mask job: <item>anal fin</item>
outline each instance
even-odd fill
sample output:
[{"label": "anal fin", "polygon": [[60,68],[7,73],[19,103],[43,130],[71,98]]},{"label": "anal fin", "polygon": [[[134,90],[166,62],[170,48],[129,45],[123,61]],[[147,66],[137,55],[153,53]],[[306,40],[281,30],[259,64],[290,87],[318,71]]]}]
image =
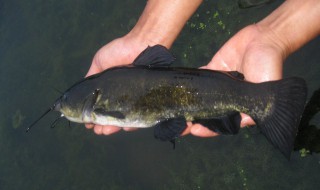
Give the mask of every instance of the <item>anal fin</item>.
[{"label": "anal fin", "polygon": [[193,122],[193,123],[197,123],[201,124],[209,129],[214,132],[225,135],[233,135],[238,133],[240,128],[241,117],[240,113],[235,111],[236,112],[231,112],[224,116],[216,118],[204,119],[199,119],[195,118]]}]

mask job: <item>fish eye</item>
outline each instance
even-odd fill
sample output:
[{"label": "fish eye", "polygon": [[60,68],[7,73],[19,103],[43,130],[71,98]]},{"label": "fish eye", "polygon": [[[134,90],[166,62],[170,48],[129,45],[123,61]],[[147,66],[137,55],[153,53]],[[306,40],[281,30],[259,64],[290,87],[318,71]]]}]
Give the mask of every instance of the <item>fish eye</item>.
[{"label": "fish eye", "polygon": [[67,101],[67,97],[68,97],[65,93],[62,97],[62,101]]}]

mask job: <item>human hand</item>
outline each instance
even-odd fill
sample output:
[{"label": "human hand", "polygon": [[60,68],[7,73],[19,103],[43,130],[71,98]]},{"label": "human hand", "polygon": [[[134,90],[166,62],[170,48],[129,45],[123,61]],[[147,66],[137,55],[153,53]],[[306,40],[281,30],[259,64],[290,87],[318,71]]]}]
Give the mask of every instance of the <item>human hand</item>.
[{"label": "human hand", "polygon": [[[228,41],[225,44],[213,57],[209,64],[201,68],[228,71],[237,71],[244,74],[246,82],[247,81],[256,83],[273,80],[277,80],[282,78],[282,64],[286,54],[285,50],[282,47],[281,41],[277,41],[270,31],[267,31],[257,25],[251,25],[241,30]],[[216,136],[217,134],[199,124],[189,124],[188,129],[194,136],[207,137]],[[247,115],[241,113],[242,118],[241,127],[255,124],[253,120]]]},{"label": "human hand", "polygon": [[[286,1],[269,15],[261,21],[254,25],[251,25],[243,29],[230,39],[214,56],[207,66],[202,68],[229,71],[237,71],[244,74],[246,80],[250,82],[262,82],[272,80],[277,80],[282,78],[282,65],[285,58],[289,55],[320,34],[320,22],[319,18],[320,14],[319,10],[320,2],[316,0],[301,1],[297,0]],[[188,129],[194,136],[208,137],[217,135],[208,129],[198,124],[193,125],[189,124]],[[241,127],[254,124],[253,120],[249,116],[242,114]],[[302,17],[304,22],[299,22]]]}]

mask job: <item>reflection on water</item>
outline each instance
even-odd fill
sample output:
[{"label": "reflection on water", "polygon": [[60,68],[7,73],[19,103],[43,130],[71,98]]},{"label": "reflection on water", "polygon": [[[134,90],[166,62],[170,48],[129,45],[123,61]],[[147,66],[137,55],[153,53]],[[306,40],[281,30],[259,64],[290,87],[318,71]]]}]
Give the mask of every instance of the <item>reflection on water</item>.
[{"label": "reflection on water", "polygon": [[[179,140],[175,151],[169,144],[154,140],[152,129],[140,130],[130,133],[123,132],[110,136],[96,136],[81,125],[73,124],[69,128],[67,122],[59,122],[55,129],[50,129],[51,122],[58,117],[57,113],[50,114],[29,133],[25,133],[25,126],[29,124],[51,105],[59,95],[54,89],[63,90],[84,76],[96,51],[107,42],[128,32],[137,20],[145,4],[145,0],[133,1],[129,0],[119,1],[110,0],[74,1],[70,0],[58,1],[47,0],[14,1],[4,0],[0,2],[0,75],[1,86],[0,97],[0,168],[0,189],[185,189],[290,189],[312,189],[320,185],[320,159],[316,136],[320,130],[308,122],[319,106],[317,99],[311,98],[305,117],[307,122],[303,122],[296,144],[296,151],[289,162],[254,128],[244,129],[236,136],[209,138],[184,137]],[[179,61],[179,66],[198,67],[207,63],[218,48],[237,31],[248,24],[256,22],[274,10],[281,2],[277,1],[262,7],[247,9],[239,9],[237,0],[229,1],[205,1],[194,16],[190,19],[172,49]],[[319,37],[290,57],[285,65],[285,76],[296,75],[305,78],[308,84],[310,96],[319,86]],[[319,96],[317,90],[314,97]]]},{"label": "reflection on water", "polygon": [[249,8],[253,7],[262,6],[269,3],[273,2],[275,0],[238,0],[238,3],[239,7],[245,9],[245,8]]}]

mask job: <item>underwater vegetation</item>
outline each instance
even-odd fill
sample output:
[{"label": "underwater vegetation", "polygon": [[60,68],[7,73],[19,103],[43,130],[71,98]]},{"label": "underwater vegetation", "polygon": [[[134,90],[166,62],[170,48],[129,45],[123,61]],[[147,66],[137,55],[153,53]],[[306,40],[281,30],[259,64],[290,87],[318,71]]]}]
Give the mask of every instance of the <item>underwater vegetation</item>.
[{"label": "underwater vegetation", "polygon": [[27,116],[22,115],[21,110],[19,109],[17,109],[13,115],[12,118],[12,127],[15,129],[19,128],[23,123],[23,122],[26,117]]}]

